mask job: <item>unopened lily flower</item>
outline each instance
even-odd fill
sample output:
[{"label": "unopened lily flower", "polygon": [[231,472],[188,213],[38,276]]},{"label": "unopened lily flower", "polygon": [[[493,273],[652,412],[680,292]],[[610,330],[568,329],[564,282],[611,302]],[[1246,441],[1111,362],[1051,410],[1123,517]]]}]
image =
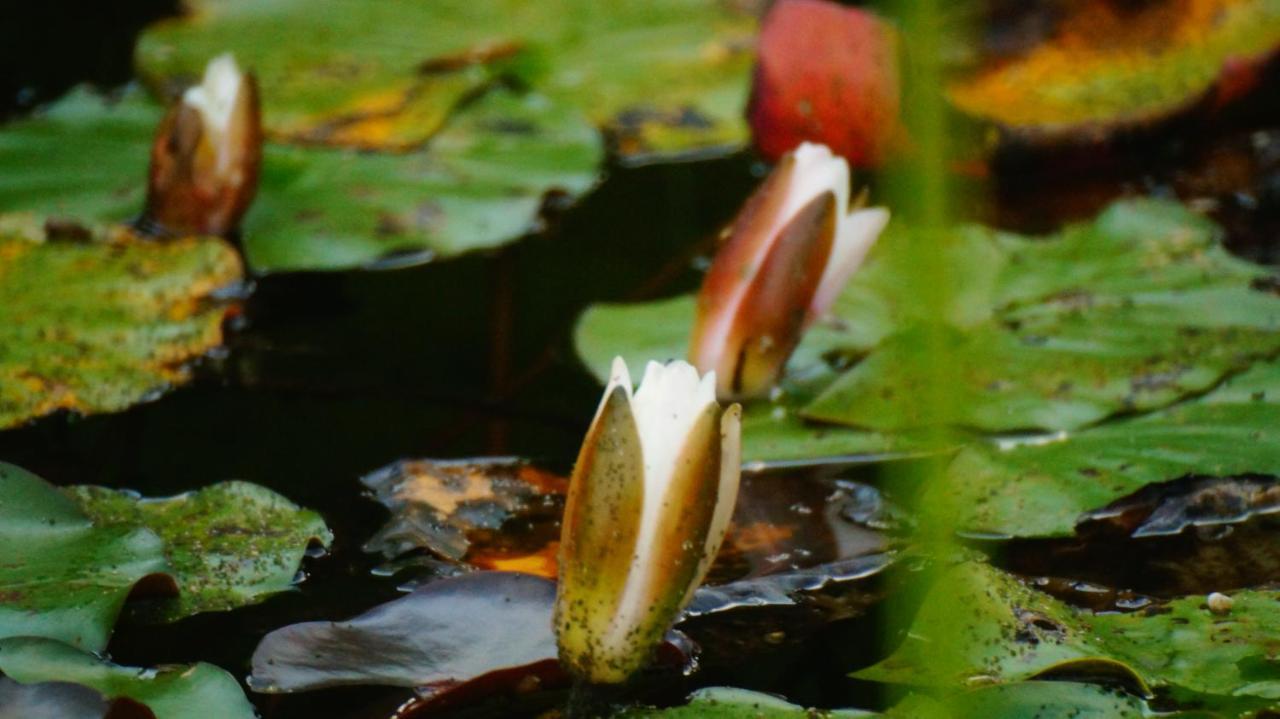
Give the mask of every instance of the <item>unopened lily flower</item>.
[{"label": "unopened lily flower", "polygon": [[740,466],[740,406],[724,409],[715,401],[715,372],[701,376],[688,362],[649,363],[638,389],[634,392],[626,363],[617,357],[601,403],[584,440],[571,479],[561,538],[560,574],[555,620],[561,662],[579,679],[594,684],[622,683],[646,663],[704,577],[724,538],[738,493]]},{"label": "unopened lily flower", "polygon": [[161,123],[152,150],[146,212],[143,219],[150,229],[169,234],[205,234],[226,236],[234,232],[256,193],[262,149],[262,130],[256,82],[251,74],[243,73],[229,53],[208,62],[201,84],[189,88]]},{"label": "unopened lily flower", "polygon": [[702,372],[715,371],[719,378],[717,393],[721,399],[753,398],[769,394],[808,326],[825,314],[860,265],[888,222],[889,212],[883,208],[850,208],[850,176],[847,162],[823,145],[805,143],[783,157],[736,217],[701,286],[689,354],[691,362]]}]

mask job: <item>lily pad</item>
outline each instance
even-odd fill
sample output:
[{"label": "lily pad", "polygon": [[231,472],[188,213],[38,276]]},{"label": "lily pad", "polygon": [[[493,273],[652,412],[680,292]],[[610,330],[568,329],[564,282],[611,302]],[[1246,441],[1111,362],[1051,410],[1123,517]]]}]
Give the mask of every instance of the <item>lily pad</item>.
[{"label": "lily pad", "polygon": [[[248,262],[257,271],[348,268],[419,261],[497,246],[536,229],[545,194],[554,191],[574,198],[594,185],[602,153],[596,132],[577,112],[543,97],[496,90],[471,103],[436,137],[428,151],[391,155],[267,144],[257,198],[244,220],[242,241]],[[0,127],[0,210],[28,210],[108,221],[130,221],[141,209],[152,137],[163,113],[135,87],[112,103],[86,89],[77,89],[38,116]]]},{"label": "lily pad", "polygon": [[1189,476],[1224,477],[1253,473],[1280,475],[1280,364],[1267,363],[1232,378],[1208,394],[1144,416],[1116,421],[1075,433],[1009,445],[974,445],[959,453],[948,467],[946,481],[936,490],[947,492],[946,501],[959,512],[959,526],[971,531],[1023,537],[1070,535],[1087,514],[1154,484]]},{"label": "lily pad", "polygon": [[961,691],[938,698],[920,694],[912,695],[890,709],[884,716],[906,719],[969,719],[975,717],[991,719],[1138,719],[1145,717],[1164,717],[1168,719],[1210,718],[1221,715],[1197,711],[1166,711],[1152,708],[1146,701],[1114,687],[1070,681],[1026,681]]},{"label": "lily pad", "polygon": [[[414,549],[423,548],[447,560],[462,561],[472,547],[471,537],[482,534],[492,540],[509,520],[549,523],[557,536],[567,484],[566,479],[512,458],[489,458],[476,460],[419,460],[399,462],[365,477],[362,481],[374,494],[374,498],[392,512],[392,519],[366,543],[365,549],[394,558]],[[555,576],[553,559],[549,576]]]},{"label": "lily pad", "polygon": [[1218,82],[1247,65],[1261,63],[1280,47],[1280,3],[1275,0],[1204,0],[1192,3],[1166,0],[1134,4],[1109,0],[1092,0],[1069,4],[1053,36],[1017,59],[992,64],[948,88],[951,101],[963,111],[1020,133],[1053,137],[1075,132],[1092,137],[1108,130],[1149,123],[1189,108],[1209,96]]},{"label": "lily pad", "polygon": [[52,638],[89,651],[103,651],[125,599],[145,578],[163,579],[170,587],[172,569],[164,557],[162,540],[153,532],[133,525],[98,526],[55,487],[13,465],[0,463],[0,555],[5,558],[0,567],[0,637],[37,636]]},{"label": "lily pad", "polygon": [[688,705],[664,709],[633,709],[622,712],[619,719],[836,719],[879,716],[875,713],[856,710],[841,710],[825,711],[809,709],[789,703],[772,695],[734,688],[714,687],[700,690],[691,695]]},{"label": "lily pad", "polygon": [[299,623],[268,633],[253,654],[250,684],[255,691],[277,693],[356,684],[374,684],[416,688],[425,695],[496,673],[543,663],[558,673],[557,651],[551,623],[555,584],[543,578],[513,573],[483,572],[433,582],[404,597],[382,605],[348,621]]},{"label": "lily pad", "polygon": [[516,0],[409,2],[405,0],[349,1],[317,6],[304,0],[200,0],[188,3],[190,15],[157,24],[141,36],[136,55],[138,70],[154,85],[165,86],[194,79],[209,58],[230,50],[258,75],[262,86],[266,128],[275,138],[295,142],[401,149],[419,146],[447,124],[466,98],[499,77],[515,78],[554,99],[575,106],[618,137],[618,150],[625,156],[651,156],[737,149],[747,136],[741,116],[746,97],[755,21],[749,12],[715,0],[666,0],[601,4],[586,0],[527,3]]},{"label": "lily pad", "polygon": [[187,363],[221,344],[228,303],[217,295],[240,281],[243,268],[233,248],[216,238],[183,238],[161,243],[140,239],[124,227],[88,228],[40,219],[31,215],[0,215],[0,430],[61,410],[83,413],[115,412],[149,399],[190,378]]},{"label": "lily pad", "polygon": [[170,622],[199,612],[228,610],[260,601],[269,595],[292,589],[308,543],[330,544],[332,535],[319,515],[299,507],[273,491],[251,483],[235,481],[217,484],[195,492],[162,499],[144,499],[131,492],[84,486],[64,490],[98,526],[143,527],[155,532],[164,542],[164,552],[181,593],[156,605],[149,617]]},{"label": "lily pad", "polygon": [[[976,227],[959,228],[938,244],[951,271],[948,315],[933,318],[912,291],[914,274],[900,234],[889,233],[839,299],[830,318],[810,332],[790,361],[779,401],[749,406],[747,415],[766,427],[757,446],[751,421],[744,421],[744,450],[749,457],[771,459],[804,456],[801,451],[846,454],[920,449],[912,433],[933,422],[994,432],[1030,429],[1074,430],[1115,414],[1149,411],[1211,388],[1224,377],[1280,350],[1280,297],[1254,287],[1267,270],[1230,256],[1220,245],[1216,226],[1176,204],[1153,200],[1118,202],[1089,223],[1069,227],[1052,237],[1035,239]],[[599,377],[611,352],[635,362],[684,355],[693,312],[693,298],[682,297],[644,305],[594,307],[584,315],[575,332],[580,355]],[[926,414],[911,398],[939,339],[945,343],[956,402]],[[820,419],[827,427],[803,422]]]},{"label": "lily pad", "polygon": [[116,665],[60,642],[34,637],[19,637],[0,640],[0,673],[20,684],[40,686],[44,683],[54,682],[81,685],[97,691],[109,700],[128,700],[145,706],[156,719],[205,719],[213,710],[220,719],[254,719],[256,715],[236,680],[227,672],[210,664],[144,669]]},{"label": "lily pad", "polygon": [[[1233,595],[1234,607],[1225,616],[1211,612],[1200,597],[1183,598],[1141,612],[1096,614],[1071,607],[1023,585],[1015,578],[984,564],[967,562],[944,571],[930,590],[902,645],[882,662],[854,674],[859,678],[895,684],[952,686],[1011,683],[1048,675],[1111,676],[1141,695],[1159,687],[1185,699],[1194,697],[1205,706],[1250,702],[1259,709],[1280,698],[1280,672],[1276,662],[1275,627],[1280,620],[1280,594],[1274,591],[1242,591]],[[938,652],[947,651],[948,661],[937,661]]]}]

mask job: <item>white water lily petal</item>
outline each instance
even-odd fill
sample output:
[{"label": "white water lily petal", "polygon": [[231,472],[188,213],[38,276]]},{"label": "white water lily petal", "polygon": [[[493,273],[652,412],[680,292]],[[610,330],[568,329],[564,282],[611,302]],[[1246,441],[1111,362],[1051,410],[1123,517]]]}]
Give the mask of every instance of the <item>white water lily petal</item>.
[{"label": "white water lily petal", "polygon": [[188,88],[183,96],[183,102],[199,111],[203,122],[204,131],[210,135],[209,140],[217,155],[216,168],[221,175],[230,171],[234,156],[232,145],[227,136],[232,130],[233,115],[238,102],[242,101],[245,79],[232,54],[226,53],[209,62],[205,70],[201,84]]},{"label": "white water lily petal", "polygon": [[809,322],[815,320],[829,309],[853,275],[861,266],[866,256],[889,222],[890,214],[886,208],[874,207],[855,211],[846,216],[837,226],[836,235],[827,266],[810,305]]}]

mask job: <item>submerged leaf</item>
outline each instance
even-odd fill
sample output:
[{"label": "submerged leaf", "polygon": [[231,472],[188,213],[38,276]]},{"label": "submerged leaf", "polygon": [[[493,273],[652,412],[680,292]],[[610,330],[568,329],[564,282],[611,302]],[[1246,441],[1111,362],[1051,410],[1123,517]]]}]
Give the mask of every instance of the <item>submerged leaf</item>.
[{"label": "submerged leaf", "polygon": [[[228,303],[217,294],[240,282],[242,265],[233,248],[217,238],[183,238],[161,243],[141,239],[125,228],[88,228],[53,220],[46,223],[30,215],[0,215],[0,428],[11,427],[59,410],[87,413],[114,412],[149,399],[190,378],[187,363],[221,344]],[[7,172],[4,183],[20,175],[31,177],[30,172]]]},{"label": "submerged leaf", "polygon": [[[557,536],[567,480],[514,458],[470,460],[418,460],[398,462],[361,479],[374,494],[374,498],[391,512],[392,519],[366,543],[365,550],[394,558],[414,549],[425,549],[447,560],[476,562],[477,556],[469,556],[474,536],[490,563],[503,553],[494,546],[504,544],[504,525],[515,520],[549,530],[537,534],[548,541]],[[548,576],[554,577],[554,563]]]},{"label": "submerged leaf", "polygon": [[[501,77],[512,76],[551,97],[581,109],[598,124],[617,133],[621,154],[640,156],[732,150],[743,141],[742,105],[745,96],[754,18],[730,4],[701,0],[596,3],[589,0],[555,0],[547,2],[444,0],[429,3],[351,0],[318,6],[304,0],[201,0],[189,4],[192,15],[158,24],[142,35],[137,52],[138,70],[154,84],[163,85],[194,76],[210,57],[231,50],[261,79],[267,130],[279,140],[407,150],[435,135],[465,105],[463,101]],[[287,38],[279,36],[280,27],[292,28]]]},{"label": "submerged leaf", "polygon": [[93,652],[105,649],[111,630],[127,596],[146,578],[155,578],[172,587],[172,570],[163,553],[162,540],[148,529],[127,525],[103,526],[97,525],[55,487],[12,465],[0,463],[0,558],[0,637],[27,636],[50,637]]},{"label": "submerged leaf", "polygon": [[[854,675],[860,678],[883,682],[917,685],[1005,684],[1043,676],[1105,676],[1115,678],[1137,693],[1149,693],[1148,687],[1161,688],[1211,707],[1251,702],[1255,708],[1263,708],[1280,696],[1280,674],[1276,673],[1274,628],[1280,620],[1280,598],[1275,591],[1244,591],[1234,594],[1234,606],[1225,617],[1209,611],[1200,597],[1173,600],[1164,606],[1130,614],[1097,614],[1067,606],[986,565],[965,562],[943,572],[927,596],[902,645],[887,659]],[[936,641],[946,639],[957,654],[945,662],[935,661]]]},{"label": "submerged leaf", "polygon": [[74,487],[64,490],[98,526],[141,526],[158,534],[164,542],[164,552],[180,590],[180,595],[154,606],[154,619],[171,621],[200,612],[227,610],[261,601],[266,596],[293,588],[304,553],[311,542],[328,545],[333,536],[319,515],[299,507],[269,489],[246,482],[225,482],[194,492],[163,499],[141,499],[134,493],[97,487]]},{"label": "submerged leaf", "polygon": [[[223,719],[253,719],[256,715],[237,682],[229,673],[206,663],[150,670],[116,665],[60,642],[32,637],[0,639],[0,673],[16,682],[55,693],[64,700],[70,692],[51,688],[67,684],[87,687],[98,692],[118,706],[124,701],[140,704],[150,710],[155,719],[205,719],[213,715]],[[3,715],[5,695],[0,687],[0,715]]]},{"label": "submerged leaf", "polygon": [[[242,241],[249,264],[257,271],[365,267],[384,262],[422,261],[500,245],[536,229],[545,194],[555,191],[574,198],[594,185],[602,153],[596,131],[573,109],[539,96],[496,90],[469,104],[423,151],[394,155],[268,144],[265,149],[257,199],[244,219]],[[110,104],[86,89],[76,90],[39,116],[0,127],[0,211],[21,209],[113,221],[129,220],[141,210],[146,178],[146,160],[155,128],[163,113],[133,87]]]},{"label": "submerged leaf", "polygon": [[959,512],[958,525],[971,531],[1016,536],[1066,536],[1090,513],[1151,485],[1188,476],[1225,477],[1250,473],[1280,474],[1280,383],[1280,364],[1271,362],[1234,377],[1207,395],[1144,416],[1121,420],[1060,437],[1048,437],[1011,446],[975,445],[962,451],[947,468],[947,482],[938,489]]},{"label": "submerged leaf", "polygon": [[1050,137],[1078,133],[1088,136],[1162,119],[1204,100],[1218,83],[1245,64],[1260,64],[1280,47],[1280,3],[1275,0],[1160,0],[1135,4],[1113,0],[1089,0],[1063,6],[1069,9],[1052,37],[1020,58],[993,64],[948,88],[953,103],[963,111],[1020,133]]}]

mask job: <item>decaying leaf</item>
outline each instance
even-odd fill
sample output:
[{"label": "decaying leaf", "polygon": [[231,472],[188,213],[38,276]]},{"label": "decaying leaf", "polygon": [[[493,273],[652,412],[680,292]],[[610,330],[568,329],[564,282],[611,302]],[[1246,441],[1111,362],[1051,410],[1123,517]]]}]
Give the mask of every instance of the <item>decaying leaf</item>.
[{"label": "decaying leaf", "polygon": [[176,598],[164,599],[151,608],[150,617],[170,622],[199,612],[223,611],[254,603],[272,594],[293,588],[303,556],[311,542],[327,546],[333,537],[318,514],[300,508],[271,490],[246,482],[224,482],[194,492],[161,499],[143,499],[131,492],[84,486],[64,490],[95,525],[143,527],[155,532],[164,541],[164,553],[181,593]]},{"label": "decaying leaf", "polygon": [[140,238],[124,227],[93,228],[27,215],[0,215],[0,428],[11,427],[60,410],[84,413],[114,412],[153,398],[190,378],[188,363],[222,343],[222,323],[230,308],[224,294],[242,279],[242,264],[233,248],[217,238],[182,238],[160,243]]},{"label": "decaying leaf", "polygon": [[965,113],[996,122],[1009,130],[1033,136],[1058,137],[1074,134],[1088,137],[1159,120],[1210,98],[1217,83],[1224,98],[1240,89],[1233,86],[1246,66],[1261,64],[1280,47],[1280,3],[1275,0],[1158,0],[1136,3],[1113,0],[1088,0],[1069,4],[1053,36],[1021,57],[993,63],[948,88],[952,102]]},{"label": "decaying leaf", "polygon": [[[92,710],[91,698],[79,687],[94,691],[110,703],[110,717],[137,719],[204,719],[215,715],[221,719],[254,719],[256,715],[235,678],[220,668],[204,663],[155,669],[119,666],[60,642],[34,637],[0,638],[0,674],[28,689],[27,699],[37,690],[62,710],[68,709],[66,701],[78,702],[71,707]],[[4,703],[16,696],[6,679],[0,682],[0,716],[4,716]],[[64,714],[29,714],[24,719],[56,716],[60,719],[100,719],[90,714],[82,718]]]},{"label": "decaying leaf", "polygon": [[[363,482],[373,493],[375,499],[389,509],[393,518],[366,543],[365,550],[393,558],[419,548],[451,561],[466,561],[487,568],[500,568],[495,563],[519,561],[521,557],[538,556],[538,551],[527,552],[529,546],[541,548],[558,536],[567,480],[516,459],[499,458],[495,459],[446,461],[422,460],[398,462],[363,478]],[[525,546],[526,552],[502,550],[514,540]],[[554,559],[548,575],[541,571],[530,572],[555,577]],[[471,555],[473,537],[479,544],[475,557]],[[529,569],[541,569],[535,563]]]},{"label": "decaying leaf", "polygon": [[[605,129],[618,131],[616,146],[623,155],[643,156],[732,151],[745,139],[741,113],[746,91],[754,17],[731,4],[705,0],[597,3],[585,0],[543,2],[446,0],[424,4],[400,0],[348,1],[319,6],[300,0],[189,2],[190,15],[158,24],[141,36],[136,57],[140,72],[154,85],[165,86],[192,78],[210,57],[230,50],[261,78],[267,131],[282,141],[399,149],[415,148],[444,128],[472,96],[501,79],[513,78],[556,100],[578,108]],[[330,31],[339,18],[344,32]],[[282,39],[279,27],[292,28]]]},{"label": "decaying leaf", "polygon": [[[557,577],[557,552],[567,479],[514,458],[479,458],[459,460],[409,460],[390,465],[362,479],[377,501],[389,509],[393,517],[365,544],[365,549],[393,560],[385,569],[394,571],[422,563],[445,575],[457,568],[518,572],[550,578]],[[883,498],[870,487],[840,480],[795,477],[785,474],[744,475],[731,527],[710,574],[714,583],[800,570],[879,553],[886,548]],[[448,565],[412,561],[413,552],[424,551]]]}]

